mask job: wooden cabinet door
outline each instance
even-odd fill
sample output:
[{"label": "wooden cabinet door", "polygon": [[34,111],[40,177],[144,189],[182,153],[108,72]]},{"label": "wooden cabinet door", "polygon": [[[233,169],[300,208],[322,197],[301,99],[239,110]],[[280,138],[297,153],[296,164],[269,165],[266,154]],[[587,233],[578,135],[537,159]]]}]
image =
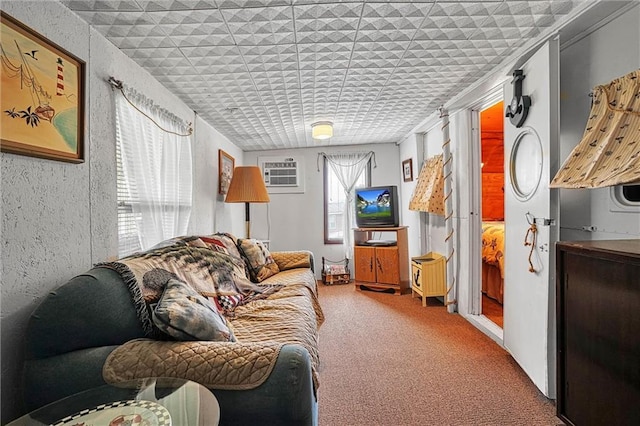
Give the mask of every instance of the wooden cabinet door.
[{"label": "wooden cabinet door", "polygon": [[615,241],[565,242],[556,245],[557,273],[559,284],[557,288],[557,331],[558,341],[557,415],[568,424],[583,425],[638,425],[640,417],[640,371],[638,367],[638,355],[640,351],[640,312],[640,288],[638,278],[640,274],[640,240],[621,240]]},{"label": "wooden cabinet door", "polygon": [[399,259],[397,247],[377,247],[375,252],[376,256],[375,262],[376,276],[378,283],[398,285],[400,281],[399,276]]},{"label": "wooden cabinet door", "polygon": [[354,276],[356,281],[371,282],[376,282],[376,271],[374,266],[375,256],[375,247],[354,246],[354,251]]}]

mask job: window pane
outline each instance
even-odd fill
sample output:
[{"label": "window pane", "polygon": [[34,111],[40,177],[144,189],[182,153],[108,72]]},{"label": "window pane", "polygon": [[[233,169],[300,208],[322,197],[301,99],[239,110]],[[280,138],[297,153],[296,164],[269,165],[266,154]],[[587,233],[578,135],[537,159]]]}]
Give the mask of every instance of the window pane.
[{"label": "window pane", "polygon": [[[346,197],[342,186],[334,171],[327,163],[325,158],[325,180],[326,184],[325,193],[325,242],[338,243],[342,243],[343,235],[343,212]],[[364,187],[368,186],[368,179],[370,162],[366,169],[357,179],[356,187]],[[355,217],[352,222],[355,223]]]},{"label": "window pane", "polygon": [[142,219],[140,214],[133,213],[132,203],[137,197],[132,195],[133,190],[124,177],[121,155],[122,156],[119,140],[116,146],[117,180],[117,197],[118,237],[118,251],[120,258],[137,251],[141,250],[139,235],[139,227]]},{"label": "window pane", "polygon": [[639,203],[640,201],[640,185],[625,185],[622,189],[622,194],[625,200],[634,203]]}]

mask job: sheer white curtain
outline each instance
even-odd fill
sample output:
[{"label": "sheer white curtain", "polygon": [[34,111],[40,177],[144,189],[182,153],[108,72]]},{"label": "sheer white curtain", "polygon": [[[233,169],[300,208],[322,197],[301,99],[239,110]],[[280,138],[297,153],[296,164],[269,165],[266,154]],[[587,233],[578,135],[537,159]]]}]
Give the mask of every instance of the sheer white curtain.
[{"label": "sheer white curtain", "polygon": [[[192,156],[191,151],[192,137],[187,124],[177,117],[156,105],[143,95],[125,87],[122,92],[116,91],[116,134],[124,183],[120,183],[126,190],[134,223],[128,224],[128,230],[135,229],[130,233],[137,234],[140,249],[144,250],[166,239],[186,234],[192,206]],[[119,211],[124,201],[119,197]],[[119,213],[119,230],[121,217]]]},{"label": "sheer white curtain", "polygon": [[354,226],[355,208],[354,201],[355,185],[360,175],[365,169],[374,152],[366,153],[347,153],[325,154],[326,159],[342,186],[345,192],[345,203],[343,213],[343,246],[346,259],[351,259],[353,239],[352,230]]}]

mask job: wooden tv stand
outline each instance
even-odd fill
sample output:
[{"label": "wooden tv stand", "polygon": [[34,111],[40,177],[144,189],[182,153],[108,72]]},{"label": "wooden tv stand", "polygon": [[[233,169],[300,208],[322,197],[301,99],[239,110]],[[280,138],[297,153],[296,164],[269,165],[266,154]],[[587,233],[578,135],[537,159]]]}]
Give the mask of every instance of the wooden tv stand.
[{"label": "wooden tv stand", "polygon": [[[364,288],[382,291],[392,289],[397,296],[409,291],[410,285],[409,272],[408,239],[407,226],[395,227],[359,228],[354,229],[354,270],[355,286],[359,291]],[[375,233],[384,233],[393,237],[395,244],[391,245],[387,240],[371,242]]]}]

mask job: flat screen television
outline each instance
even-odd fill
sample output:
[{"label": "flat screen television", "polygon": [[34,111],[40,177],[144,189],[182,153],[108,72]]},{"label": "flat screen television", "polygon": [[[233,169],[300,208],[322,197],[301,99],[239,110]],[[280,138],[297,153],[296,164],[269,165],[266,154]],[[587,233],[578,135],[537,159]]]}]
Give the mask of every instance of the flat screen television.
[{"label": "flat screen television", "polygon": [[361,228],[372,227],[395,227],[399,226],[399,209],[397,191],[397,186],[382,186],[362,188],[356,188],[355,195],[356,225]]}]

